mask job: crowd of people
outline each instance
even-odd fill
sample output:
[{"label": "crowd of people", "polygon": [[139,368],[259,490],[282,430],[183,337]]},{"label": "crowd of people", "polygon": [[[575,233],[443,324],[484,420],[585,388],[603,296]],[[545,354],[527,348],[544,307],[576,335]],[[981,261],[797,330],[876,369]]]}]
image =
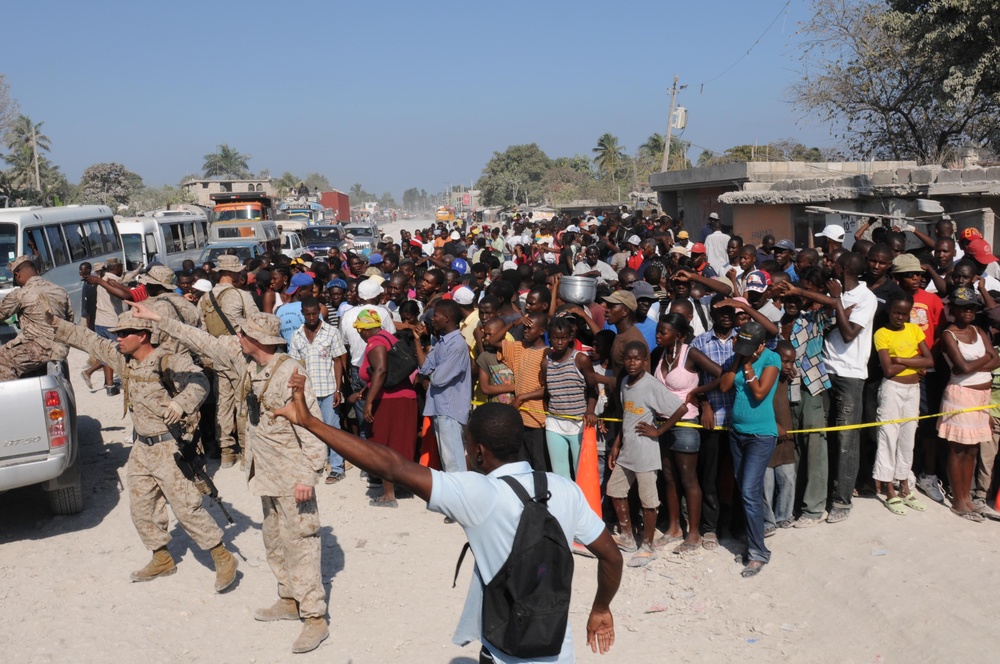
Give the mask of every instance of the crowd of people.
[{"label": "crowd of people", "polygon": [[[269,562],[279,581],[279,603],[257,612],[257,620],[307,619],[295,650],[306,651],[326,638],[325,596],[319,583],[314,483],[341,483],[350,467],[334,444],[284,420],[260,417],[292,400],[291,376],[298,368],[309,379],[303,402],[317,421],[383,446],[402,458],[453,473],[474,468],[467,428],[473,409],[492,402],[517,409],[513,459],[576,482],[585,435],[595,440],[603,521],[631,567],[643,567],[667,549],[677,554],[718,547],[723,527],[745,543],[743,577],[754,577],[771,560],[766,540],[783,530],[844,522],[857,496],[875,496],[893,517],[920,513],[934,500],[969,522],[1000,519],[991,507],[999,430],[991,409],[1000,400],[1000,264],[980,232],[941,218],[930,237],[907,224],[865,221],[848,249],[843,227],[828,225],[804,249],[766,235],[756,246],[725,230],[715,213],[698,232],[655,210],[617,210],[541,220],[519,214],[500,224],[438,224],[382,240],[372,252],[290,258],[271,254],[244,263],[231,255],[177,272],[158,264],[128,276],[117,263],[84,266],[83,326],[72,326],[72,312],[52,309],[54,293],[25,256],[10,263],[20,295],[3,306],[22,315],[22,351],[61,358],[67,344],[89,351],[86,384],[101,369],[110,397],[122,382],[142,452],[129,459],[133,520],[154,558],[133,580],[149,580],[176,570],[166,547],[163,497],[217,564],[217,591],[231,585],[237,565],[187,489],[159,473],[153,445],[167,438],[199,443],[226,468],[242,459],[250,487],[262,497]],[[372,508],[392,508],[414,488],[393,481],[410,475],[392,470],[367,476]],[[193,363],[205,377],[175,385],[163,376]],[[592,278],[593,297],[568,287],[572,277]],[[288,527],[305,506],[311,511],[306,529]],[[135,388],[140,375],[155,376],[157,385]],[[135,396],[152,389],[145,411]]]}]

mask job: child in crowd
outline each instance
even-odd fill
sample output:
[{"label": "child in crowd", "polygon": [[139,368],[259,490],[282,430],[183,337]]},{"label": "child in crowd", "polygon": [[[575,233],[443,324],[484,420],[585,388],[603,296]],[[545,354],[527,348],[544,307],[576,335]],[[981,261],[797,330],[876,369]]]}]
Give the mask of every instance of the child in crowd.
[{"label": "child in crowd", "polygon": [[478,386],[489,402],[509,404],[514,400],[514,372],[505,364],[498,359],[499,348],[489,343],[489,338],[498,333],[506,326],[501,318],[493,318],[482,324],[484,333],[481,345],[482,349],[476,360],[478,375]]},{"label": "child in crowd", "polygon": [[[910,294],[900,292],[887,300],[888,324],[875,332],[873,339],[884,376],[880,384],[877,414],[878,421],[885,422],[878,429],[878,447],[873,473],[877,492],[884,492],[886,499],[884,504],[893,514],[904,515],[907,507],[919,511],[927,509],[910,486],[910,481],[917,421],[913,419],[899,423],[893,423],[898,419],[916,418],[919,414],[920,394],[920,376],[918,371],[933,367],[933,359],[920,326],[909,322],[914,300]],[[899,482],[899,496],[895,492],[894,482]]]},{"label": "child in crowd", "polygon": [[[615,542],[624,552],[635,552],[627,565],[631,567],[641,567],[655,559],[654,540],[659,502],[657,487],[657,472],[662,468],[658,442],[659,436],[675,424],[687,411],[686,405],[645,370],[649,354],[644,342],[634,341],[627,344],[625,349],[624,366],[627,375],[621,386],[621,399],[623,406],[623,419],[622,428],[611,450],[609,463],[612,473],[608,485],[608,495],[612,498],[621,531],[615,537]],[[637,547],[632,527],[628,501],[629,490],[636,482],[639,486],[639,497],[642,508],[642,521],[641,544]],[[652,424],[657,417],[666,421],[660,428]]]},{"label": "child in crowd", "polygon": [[764,538],[775,535],[777,527],[788,528],[794,526],[793,511],[796,489],[795,451],[794,435],[788,432],[793,430],[792,406],[801,400],[801,384],[798,373],[798,363],[795,349],[790,341],[779,340],[775,349],[781,361],[781,370],[778,377],[778,385],[773,401],[779,435],[764,477],[765,508],[764,513]]},{"label": "child in crowd", "polygon": [[[1000,366],[1000,360],[985,332],[974,324],[977,314],[982,307],[975,291],[970,288],[957,288],[951,293],[949,308],[953,323],[947,327],[942,337],[943,351],[953,371],[941,402],[941,411],[945,413],[986,406],[989,402],[992,383],[992,370]],[[980,444],[990,442],[992,437],[989,411],[983,409],[941,416],[937,431],[949,444],[948,471],[953,497],[951,510],[958,516],[974,522],[981,522],[985,519],[972,502],[971,491],[979,452]]]}]

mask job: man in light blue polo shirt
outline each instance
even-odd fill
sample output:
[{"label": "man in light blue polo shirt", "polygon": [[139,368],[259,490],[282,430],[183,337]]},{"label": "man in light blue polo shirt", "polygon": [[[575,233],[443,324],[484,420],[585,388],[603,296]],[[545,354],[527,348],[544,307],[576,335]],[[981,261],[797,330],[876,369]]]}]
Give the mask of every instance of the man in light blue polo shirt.
[{"label": "man in light blue polo shirt", "polygon": [[[483,587],[503,565],[510,553],[523,508],[519,498],[499,477],[514,476],[530,494],[534,493],[532,470],[527,462],[517,461],[520,450],[521,418],[517,411],[507,404],[489,403],[477,408],[469,418],[463,447],[475,472],[446,473],[429,469],[402,457],[387,447],[367,442],[324,423],[309,412],[304,401],[304,378],[292,377],[293,401],[275,413],[310,431],[352,463],[370,473],[410,487],[415,495],[428,502],[428,509],[451,517],[463,527],[476,560],[476,565],[464,608],[453,641],[461,646],[479,639],[483,644],[479,661],[503,664],[522,664],[530,662],[552,662],[562,664],[575,661],[571,627],[568,626],[559,656],[530,660],[513,657],[481,639],[481,624]],[[614,642],[614,627],[610,604],[618,589],[622,570],[622,556],[600,518],[590,509],[582,492],[574,482],[551,473],[546,473],[550,497],[546,507],[558,521],[570,548],[574,538],[579,540],[598,558],[597,589],[587,623],[587,643],[594,652],[606,653]]]}]

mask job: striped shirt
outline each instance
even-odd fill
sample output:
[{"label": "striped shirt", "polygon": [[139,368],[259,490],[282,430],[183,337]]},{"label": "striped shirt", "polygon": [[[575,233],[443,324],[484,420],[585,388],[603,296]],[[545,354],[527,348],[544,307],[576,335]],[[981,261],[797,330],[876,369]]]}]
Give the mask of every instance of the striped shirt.
[{"label": "striped shirt", "polygon": [[577,416],[583,416],[586,411],[585,380],[575,363],[575,357],[578,351],[571,349],[560,362],[554,361],[550,355],[546,361],[546,388],[549,394],[549,412],[553,414]]},{"label": "striped shirt", "polygon": [[320,320],[320,325],[311,344],[306,336],[304,324],[293,333],[289,346],[289,354],[293,359],[305,363],[306,372],[312,384],[313,390],[317,398],[322,398],[337,392],[341,387],[337,385],[334,367],[335,359],[347,353],[339,330]]}]

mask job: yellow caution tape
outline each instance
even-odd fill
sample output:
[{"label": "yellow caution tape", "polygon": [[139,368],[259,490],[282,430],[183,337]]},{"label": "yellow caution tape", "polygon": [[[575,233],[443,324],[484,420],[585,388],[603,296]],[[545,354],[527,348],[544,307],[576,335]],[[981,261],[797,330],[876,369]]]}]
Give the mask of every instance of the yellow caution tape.
[{"label": "yellow caution tape", "polygon": [[[869,422],[852,425],[831,426],[811,429],[791,430],[786,433],[791,434],[803,434],[841,431],[876,427],[887,424],[896,424],[984,410],[1000,410],[1000,404],[991,404],[984,406],[980,406],[963,409],[913,417],[896,419],[880,422]],[[575,420],[583,420],[583,416],[577,416],[557,414],[541,410],[525,408],[521,406],[520,411],[550,416],[558,419]],[[675,426],[688,428],[703,429],[703,425],[686,422],[678,422]],[[596,417],[598,421],[620,423],[624,421],[620,418],[612,418]],[[487,402],[473,400],[471,405],[478,406]],[[728,430],[728,427],[715,427],[715,430]]]}]

